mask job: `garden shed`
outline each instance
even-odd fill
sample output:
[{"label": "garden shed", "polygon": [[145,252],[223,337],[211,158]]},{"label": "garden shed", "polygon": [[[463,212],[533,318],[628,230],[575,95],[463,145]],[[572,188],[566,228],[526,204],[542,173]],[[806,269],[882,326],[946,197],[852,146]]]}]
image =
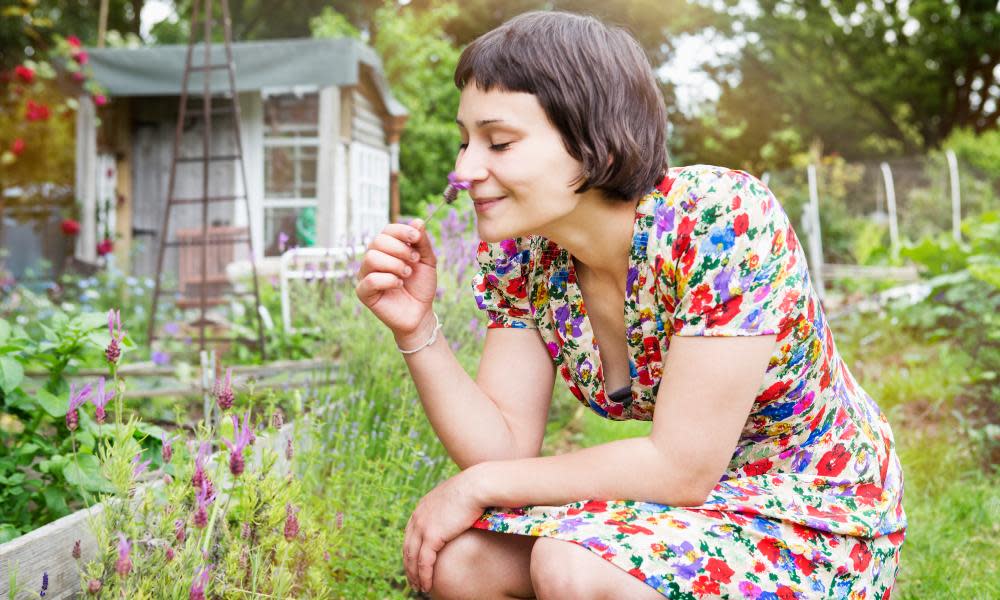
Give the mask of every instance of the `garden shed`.
[{"label": "garden shed", "polygon": [[[210,163],[210,196],[233,194],[237,200],[209,205],[210,226],[221,231],[250,230],[257,259],[265,273],[273,271],[282,250],[295,246],[341,247],[379,231],[398,212],[398,142],[408,112],[391,94],[375,51],[354,38],[277,40],[232,43],[246,184],[244,191],[238,161]],[[76,248],[76,257],[92,263],[98,256],[98,245],[106,236],[114,240],[117,261],[133,276],[153,276],[166,203],[187,46],[170,45],[133,48],[89,49],[96,81],[106,90],[109,102],[98,107],[86,96],[77,113],[76,182],[82,225]],[[237,150],[231,99],[217,95],[229,90],[227,71],[207,69],[190,73],[186,116],[178,154],[186,156],[202,154],[204,78],[208,76],[212,97],[212,155],[233,153]],[[178,164],[174,197],[202,197],[202,163]],[[172,209],[169,240],[201,227],[201,204],[195,203]],[[223,44],[211,47],[211,63],[226,62]],[[179,258],[168,253],[165,270],[177,273]],[[193,64],[204,63],[204,46],[194,46]],[[232,261],[246,261],[245,248],[237,248]]]}]

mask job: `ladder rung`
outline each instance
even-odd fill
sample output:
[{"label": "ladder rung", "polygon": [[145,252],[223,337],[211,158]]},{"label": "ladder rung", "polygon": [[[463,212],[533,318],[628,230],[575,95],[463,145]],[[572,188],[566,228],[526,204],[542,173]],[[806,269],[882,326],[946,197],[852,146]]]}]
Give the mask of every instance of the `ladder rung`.
[{"label": "ladder rung", "polygon": [[180,241],[181,240],[169,241],[165,242],[164,245],[170,247],[196,246],[205,245],[219,245],[243,243],[250,243],[250,238],[217,238],[213,237],[206,239],[196,239]]},{"label": "ladder rung", "polygon": [[216,64],[202,65],[192,65],[189,70],[196,71],[205,71],[227,69],[230,67],[229,63],[214,63]]},{"label": "ladder rung", "polygon": [[206,198],[173,198],[170,202],[173,204],[198,204],[204,202],[212,203],[216,202],[233,201],[240,199],[245,199],[246,195],[234,195],[230,196],[210,196]]},{"label": "ladder rung", "polygon": [[[230,155],[212,155],[207,157],[208,162],[235,160],[242,160],[242,156],[239,154],[234,154]],[[177,162],[189,163],[200,162],[205,162],[206,157],[202,156],[198,157],[190,156],[192,157],[177,157]]]}]

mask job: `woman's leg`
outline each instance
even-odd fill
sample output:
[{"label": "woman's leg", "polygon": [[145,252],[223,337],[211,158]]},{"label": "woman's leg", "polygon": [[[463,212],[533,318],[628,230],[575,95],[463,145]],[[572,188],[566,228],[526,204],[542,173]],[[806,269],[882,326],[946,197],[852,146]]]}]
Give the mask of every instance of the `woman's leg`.
[{"label": "woman's leg", "polygon": [[607,600],[625,598],[632,600],[663,600],[663,595],[628,573],[589,550],[571,542],[550,538],[540,538],[532,548],[530,562],[530,578],[538,600],[569,598],[584,600]]},{"label": "woman's leg", "polygon": [[529,569],[532,546],[537,538],[513,534],[499,533],[476,529],[469,529],[447,544],[437,556],[434,567],[431,597],[437,600],[462,600],[466,599],[501,600],[534,598]]}]

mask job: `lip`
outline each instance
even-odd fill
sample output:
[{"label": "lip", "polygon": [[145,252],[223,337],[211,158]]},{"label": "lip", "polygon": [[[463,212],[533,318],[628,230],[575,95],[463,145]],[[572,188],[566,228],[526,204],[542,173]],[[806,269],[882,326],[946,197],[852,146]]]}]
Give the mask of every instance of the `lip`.
[{"label": "lip", "polygon": [[474,198],[474,204],[476,211],[484,211],[492,207],[507,198],[504,196],[497,196],[499,197],[485,198]]}]

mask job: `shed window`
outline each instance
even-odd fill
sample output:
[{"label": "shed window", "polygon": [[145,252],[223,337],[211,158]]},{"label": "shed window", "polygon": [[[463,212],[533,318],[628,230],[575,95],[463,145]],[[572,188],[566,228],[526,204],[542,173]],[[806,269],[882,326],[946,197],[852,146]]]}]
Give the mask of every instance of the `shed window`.
[{"label": "shed window", "polygon": [[318,127],[319,123],[318,92],[265,94],[263,99],[264,117],[263,145],[264,149],[264,249],[267,256],[279,255],[286,249],[296,246],[313,246],[316,238],[315,216],[317,205],[317,165],[319,146]]}]

